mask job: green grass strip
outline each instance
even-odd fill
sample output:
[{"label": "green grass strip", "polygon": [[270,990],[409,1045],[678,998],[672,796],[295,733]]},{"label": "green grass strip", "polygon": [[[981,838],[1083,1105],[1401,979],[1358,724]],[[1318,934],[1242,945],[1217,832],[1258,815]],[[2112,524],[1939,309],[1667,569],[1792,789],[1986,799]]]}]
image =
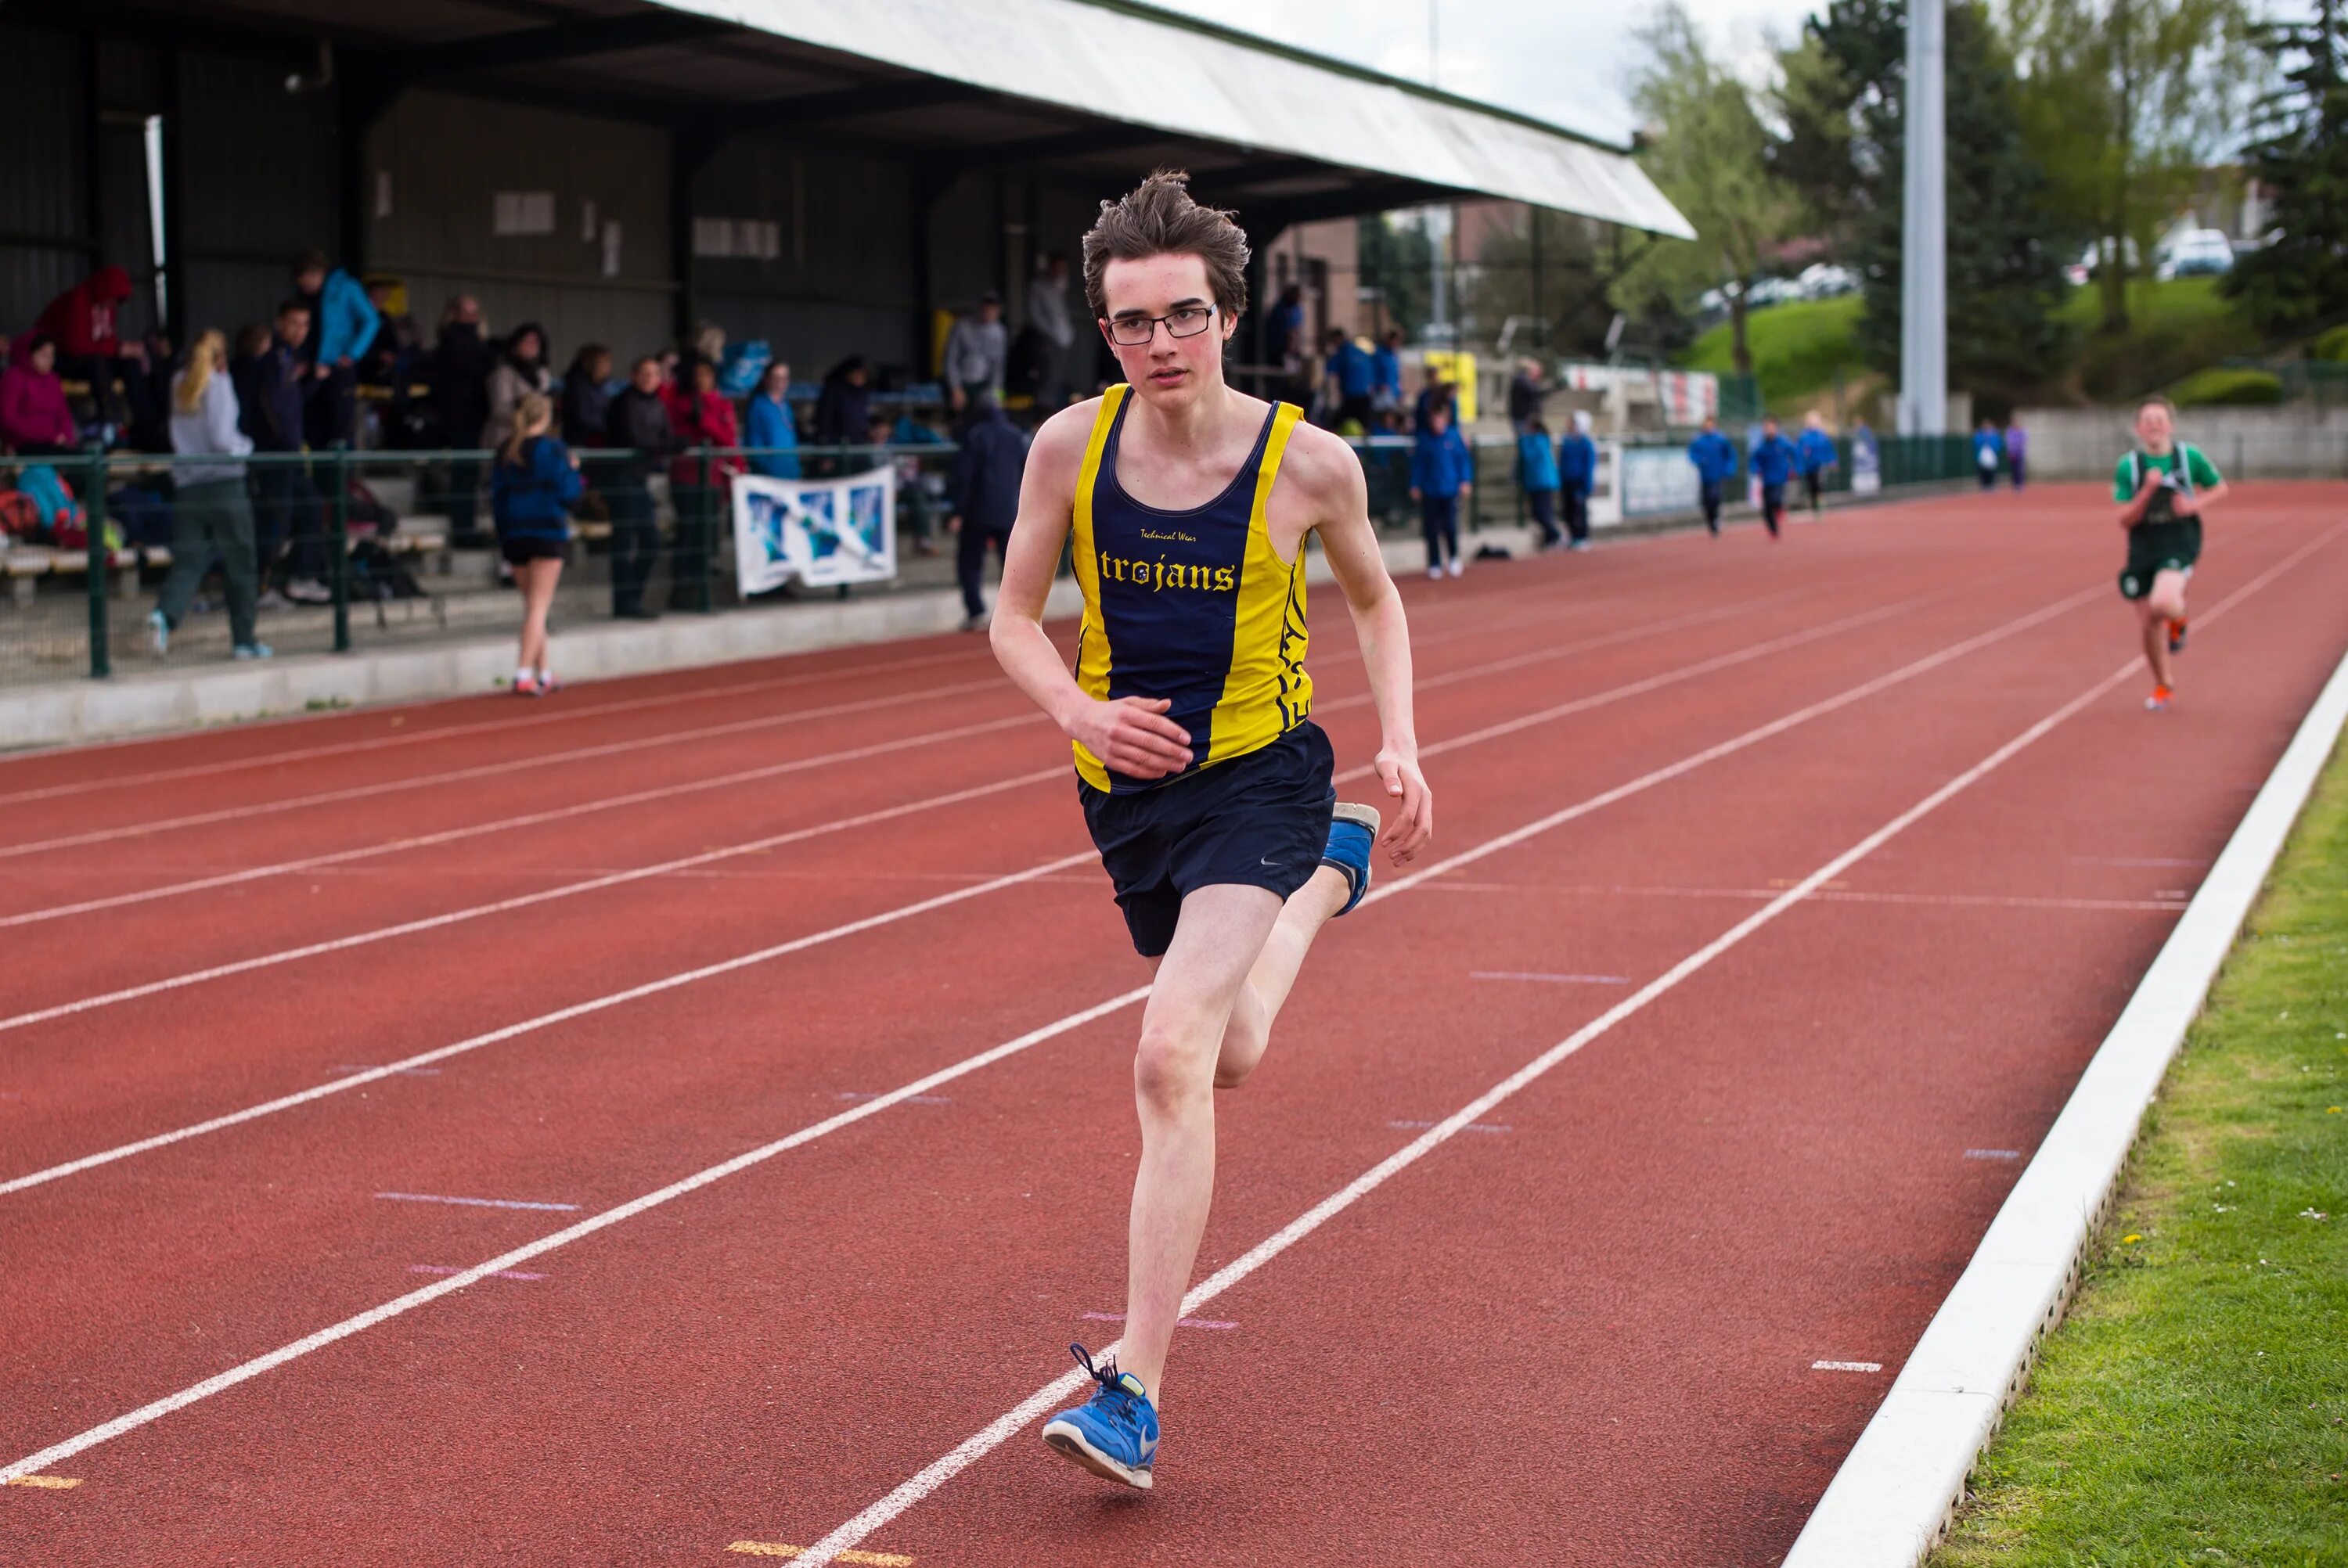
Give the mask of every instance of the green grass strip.
[{"label": "green grass strip", "polygon": [[2148,1117],[2111,1224],[2090,1247],[2088,1271],[2065,1322],[2048,1340],[2025,1392],[1973,1474],[1972,1496],[1932,1568],[2146,1568],[2218,1564],[2348,1565],[2348,747],[2333,757]]}]

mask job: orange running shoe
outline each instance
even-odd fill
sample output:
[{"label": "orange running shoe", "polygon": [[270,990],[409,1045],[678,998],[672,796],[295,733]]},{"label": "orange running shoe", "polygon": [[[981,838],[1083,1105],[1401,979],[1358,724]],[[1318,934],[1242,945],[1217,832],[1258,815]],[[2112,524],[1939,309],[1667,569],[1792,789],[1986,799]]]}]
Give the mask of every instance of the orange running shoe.
[{"label": "orange running shoe", "polygon": [[2146,700],[2146,710],[2154,712],[2166,711],[2169,706],[2174,692],[2168,685],[2156,684],[2153,694]]},{"label": "orange running shoe", "polygon": [[2187,647],[2188,623],[2184,617],[2169,619],[2167,623],[2168,651],[2173,655],[2179,653]]},{"label": "orange running shoe", "polygon": [[535,697],[541,694],[540,682],[534,673],[524,672],[517,674],[512,682],[511,691],[516,695]]}]

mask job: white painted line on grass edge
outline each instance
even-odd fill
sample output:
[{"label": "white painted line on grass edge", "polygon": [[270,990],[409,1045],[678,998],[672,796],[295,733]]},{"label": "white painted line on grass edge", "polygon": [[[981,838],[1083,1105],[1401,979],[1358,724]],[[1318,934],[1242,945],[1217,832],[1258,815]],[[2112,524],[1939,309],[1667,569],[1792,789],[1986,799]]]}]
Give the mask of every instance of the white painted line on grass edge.
[{"label": "white painted line on grass edge", "polygon": [[2343,659],[2066,1103],[1793,1546],[1785,1568],[1910,1568],[1932,1549],[1951,1519],[1972,1467],[2018,1389],[2042,1336],[2061,1319],[2080,1258],[2112,1193],[2147,1107],[2348,720],[2348,659]]}]

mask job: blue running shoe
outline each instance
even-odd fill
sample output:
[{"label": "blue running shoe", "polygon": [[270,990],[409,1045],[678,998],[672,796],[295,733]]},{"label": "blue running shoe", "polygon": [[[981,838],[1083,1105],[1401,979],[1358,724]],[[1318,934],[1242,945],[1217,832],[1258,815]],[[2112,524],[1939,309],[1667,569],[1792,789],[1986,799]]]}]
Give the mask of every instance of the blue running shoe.
[{"label": "blue running shoe", "polygon": [[1154,1458],[1159,1438],[1159,1418],[1138,1378],[1117,1371],[1114,1358],[1097,1368],[1085,1346],[1071,1344],[1075,1357],[1099,1386],[1086,1404],[1056,1416],[1042,1429],[1045,1444],[1097,1475],[1141,1490],[1152,1488]]},{"label": "blue running shoe", "polygon": [[1335,806],[1329,835],[1321,863],[1339,869],[1346,877],[1352,890],[1348,900],[1337,913],[1343,916],[1360,903],[1372,884],[1371,857],[1381,822],[1379,812],[1373,806],[1341,802]]}]

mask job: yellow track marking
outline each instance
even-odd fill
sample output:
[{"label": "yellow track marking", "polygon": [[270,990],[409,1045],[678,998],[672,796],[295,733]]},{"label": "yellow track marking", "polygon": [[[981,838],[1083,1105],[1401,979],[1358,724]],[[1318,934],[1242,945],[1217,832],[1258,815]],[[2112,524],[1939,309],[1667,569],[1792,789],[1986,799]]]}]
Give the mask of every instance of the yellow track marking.
[{"label": "yellow track marking", "polygon": [[6,1483],[15,1486],[51,1490],[67,1490],[82,1485],[82,1479],[35,1474],[13,1478]]},{"label": "yellow track marking", "polygon": [[[846,1564],[860,1564],[866,1568],[911,1568],[915,1560],[911,1555],[851,1550],[838,1553],[833,1561]],[[736,1553],[783,1558],[797,1558],[806,1552],[807,1548],[789,1544],[743,1540],[731,1543],[726,1550]]]}]

